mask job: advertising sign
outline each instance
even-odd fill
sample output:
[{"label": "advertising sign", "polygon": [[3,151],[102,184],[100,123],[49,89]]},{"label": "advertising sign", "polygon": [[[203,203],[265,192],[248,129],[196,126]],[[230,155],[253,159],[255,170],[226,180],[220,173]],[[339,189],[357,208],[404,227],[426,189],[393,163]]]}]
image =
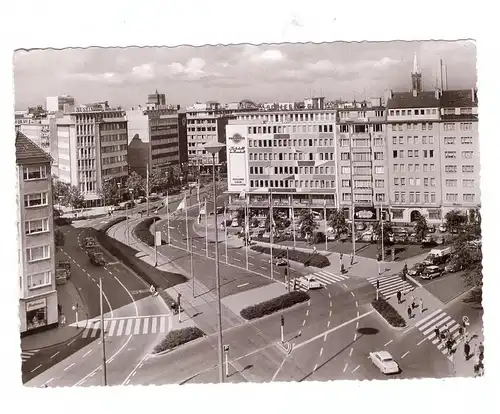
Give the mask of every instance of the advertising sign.
[{"label": "advertising sign", "polygon": [[26,303],[26,310],[27,312],[38,309],[45,308],[46,306],[46,298],[42,298],[37,300],[31,301]]},{"label": "advertising sign", "polygon": [[248,184],[247,164],[248,152],[247,138],[242,133],[241,127],[230,125],[226,127],[227,143],[228,169],[228,191],[241,191],[247,188]]},{"label": "advertising sign", "polygon": [[372,207],[355,207],[355,219],[366,220],[376,220],[377,216],[376,213],[376,209]]}]

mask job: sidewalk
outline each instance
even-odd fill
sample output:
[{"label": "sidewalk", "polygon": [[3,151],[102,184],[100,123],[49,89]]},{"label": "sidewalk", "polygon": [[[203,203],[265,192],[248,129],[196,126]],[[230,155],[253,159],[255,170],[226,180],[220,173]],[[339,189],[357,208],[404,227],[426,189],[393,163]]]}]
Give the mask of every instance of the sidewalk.
[{"label": "sidewalk", "polygon": [[57,327],[49,330],[34,334],[21,338],[21,349],[24,351],[47,348],[61,344],[74,338],[84,330],[87,326],[77,327],[68,326],[76,321],[76,312],[72,310],[72,306],[78,303],[78,314],[79,320],[87,320],[88,316],[86,308],[81,296],[72,281],[70,279],[66,284],[57,286],[58,303],[62,306],[62,311],[66,318],[66,325]]}]

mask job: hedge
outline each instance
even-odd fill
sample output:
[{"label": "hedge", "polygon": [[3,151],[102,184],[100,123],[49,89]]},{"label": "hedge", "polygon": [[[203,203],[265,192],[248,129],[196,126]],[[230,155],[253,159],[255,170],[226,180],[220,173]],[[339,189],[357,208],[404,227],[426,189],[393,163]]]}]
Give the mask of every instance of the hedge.
[{"label": "hedge", "polygon": [[[330,262],[328,258],[318,253],[310,253],[298,250],[290,249],[288,251],[288,259],[294,261],[302,263],[306,266],[311,266],[315,267],[322,268],[329,266]],[[272,253],[270,247],[257,245],[255,246],[251,246],[252,250],[262,253],[268,254]],[[278,248],[273,248],[273,257],[278,258],[287,256],[287,250]]]},{"label": "hedge", "polygon": [[405,327],[406,323],[404,319],[397,311],[397,310],[384,299],[382,298],[376,299],[371,302],[374,309],[385,319],[386,319],[389,324],[394,327]]},{"label": "hedge", "polygon": [[309,300],[310,296],[306,292],[300,291],[294,291],[264,302],[259,303],[245,308],[240,311],[240,315],[246,320],[250,320],[262,317],[271,314],[280,310],[288,308],[296,304]]},{"label": "hedge", "polygon": [[[150,228],[154,222],[160,220],[160,217],[155,216],[155,217],[146,218],[146,219],[142,221],[135,227],[134,231],[134,235],[141,241],[149,246],[153,247],[155,244],[155,236],[151,233]],[[167,244],[162,238],[161,243],[163,245]]]},{"label": "hedge", "polygon": [[72,223],[72,219],[65,217],[56,217],[58,218],[54,218],[54,224],[58,226],[64,226],[69,225]]},{"label": "hedge", "polygon": [[126,220],[126,218],[125,216],[122,216],[114,218],[108,222],[103,226],[99,229],[105,233],[112,227],[117,224]]},{"label": "hedge", "polygon": [[188,327],[184,328],[170,331],[155,347],[153,351],[154,354],[178,347],[179,346],[199,338],[205,336],[203,331],[197,327]]}]

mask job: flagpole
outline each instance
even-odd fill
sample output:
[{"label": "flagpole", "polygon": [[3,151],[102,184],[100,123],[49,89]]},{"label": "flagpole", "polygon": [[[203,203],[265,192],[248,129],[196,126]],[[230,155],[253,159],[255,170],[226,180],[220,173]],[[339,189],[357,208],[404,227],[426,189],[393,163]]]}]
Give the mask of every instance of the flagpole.
[{"label": "flagpole", "polygon": [[186,250],[188,250],[188,240],[189,236],[188,223],[188,213],[187,208],[186,193],[184,199],[185,217],[186,235]]},{"label": "flagpole", "polygon": [[[209,257],[209,253],[208,236],[208,217],[206,197],[205,200],[205,229],[206,247],[206,255],[207,259]],[[217,231],[217,229],[214,230]],[[216,213],[215,211],[214,214]]]},{"label": "flagpole", "polygon": [[292,216],[293,234],[293,244],[294,250],[296,247],[296,229],[294,213],[294,203],[293,194],[292,196]]},{"label": "flagpole", "polygon": [[170,221],[169,214],[170,216],[169,207],[169,195],[167,190],[166,201],[167,219],[167,237],[169,246],[171,244],[170,231]]},{"label": "flagpole", "polygon": [[228,251],[227,234],[227,224],[226,226],[227,220],[227,216],[226,205],[224,202],[224,224],[225,242],[225,248],[226,264],[228,264]]},{"label": "flagpole", "polygon": [[327,228],[327,214],[326,203],[326,199],[325,197],[324,204],[324,218],[325,236],[325,250],[328,251],[328,245]]},{"label": "flagpole", "polygon": [[246,262],[246,270],[250,269],[249,268],[248,256],[249,240],[249,228],[248,207],[248,200],[246,194],[245,196],[245,234],[246,246],[245,250]]},{"label": "flagpole", "polygon": [[273,256],[273,216],[272,195],[272,189],[270,189],[269,197],[270,207],[269,211],[270,219],[270,242],[271,264],[271,268],[270,272],[272,281],[274,279],[273,270],[274,263]]}]

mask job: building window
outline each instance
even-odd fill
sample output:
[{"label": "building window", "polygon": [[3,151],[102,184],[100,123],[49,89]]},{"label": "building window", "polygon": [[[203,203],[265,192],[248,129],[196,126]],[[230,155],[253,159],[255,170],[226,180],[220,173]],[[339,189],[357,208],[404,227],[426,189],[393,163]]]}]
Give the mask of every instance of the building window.
[{"label": "building window", "polygon": [[462,172],[471,173],[475,172],[474,171],[474,165],[462,165]]},{"label": "building window", "polygon": [[398,186],[399,184],[399,178],[397,177],[395,177],[393,178],[394,186]]},{"label": "building window", "polygon": [[376,202],[385,202],[385,194],[383,193],[377,193],[376,196]]},{"label": "building window", "polygon": [[398,169],[399,165],[400,164],[393,164],[393,172],[398,172],[399,168]]},{"label": "building window", "polygon": [[384,146],[383,145],[383,138],[375,138],[374,141],[374,145],[378,147]]},{"label": "building window", "polygon": [[375,152],[374,155],[374,159],[377,160],[384,160],[384,153],[382,152]]},{"label": "building window", "polygon": [[407,180],[409,180],[409,184],[407,185],[411,186],[414,186],[414,179],[415,178],[411,177]]},{"label": "building window", "polygon": [[349,193],[343,193],[342,196],[342,200],[345,201],[351,201],[351,194]]},{"label": "building window", "polygon": [[406,178],[402,177],[400,179],[400,184],[401,186],[405,186],[406,180]]},{"label": "building window", "polygon": [[472,159],[473,157],[473,151],[462,151],[461,155],[462,157],[462,159]]},{"label": "building window", "polygon": [[404,203],[402,204],[406,203],[406,194],[405,192],[401,192],[400,195],[401,199],[401,203]]},{"label": "building window", "polygon": [[432,204],[436,203],[436,193],[432,192],[430,195],[430,199],[431,203],[434,203]]},{"label": "building window", "polygon": [[50,258],[50,247],[49,245],[45,245],[43,246],[35,247],[26,249],[27,257],[27,261],[30,262],[34,262],[42,260],[45,260]]},{"label": "building window", "polygon": [[47,169],[45,165],[41,166],[33,167],[25,167],[23,171],[23,177],[25,181],[41,179],[43,179],[47,178]]},{"label": "building window", "polygon": [[456,151],[445,151],[445,159],[452,159],[456,158]]},{"label": "building window", "polygon": [[343,147],[348,147],[349,145],[349,139],[341,139],[340,142],[340,146]]},{"label": "building window", "polygon": [[475,185],[475,181],[472,179],[464,179],[463,182],[463,187],[473,188]]},{"label": "building window", "polygon": [[350,167],[348,166],[342,166],[341,169],[341,174],[350,174]]},{"label": "building window", "polygon": [[393,158],[397,158],[398,154],[398,151],[397,150],[393,150]]},{"label": "building window", "polygon": [[375,187],[378,188],[383,188],[384,186],[384,180],[375,180]]},{"label": "building window", "polygon": [[458,194],[456,193],[446,193],[445,198],[447,202],[452,202],[456,203],[458,200]]},{"label": "building window", "polygon": [[419,158],[419,150],[414,150],[414,156],[415,158]]},{"label": "building window", "polygon": [[400,172],[405,172],[405,164],[400,164]]},{"label": "building window", "polygon": [[392,141],[393,145],[397,145],[398,144],[398,140],[397,136],[393,136],[392,139]]},{"label": "building window", "polygon": [[430,193],[426,192],[424,194],[424,204],[430,203],[429,202],[429,194]]},{"label": "building window", "polygon": [[454,131],[455,129],[455,124],[453,123],[444,123],[444,131]]},{"label": "building window", "polygon": [[395,203],[399,203],[400,201],[400,197],[399,192],[395,192],[394,195],[394,201]]},{"label": "building window", "polygon": [[455,179],[446,179],[445,182],[445,186],[448,187],[456,187],[457,185],[457,180]]},{"label": "building window", "polygon": [[48,204],[48,194],[45,192],[41,193],[26,194],[24,197],[24,206],[27,208],[42,206],[47,206]]},{"label": "building window", "polygon": [[347,188],[351,186],[350,184],[350,180],[343,180],[341,181],[341,185],[343,188]]},{"label": "building window", "polygon": [[42,287],[47,286],[51,284],[51,274],[50,270],[45,272],[38,273],[32,274],[27,276],[27,283],[28,289],[36,289]]},{"label": "building window", "polygon": [[413,156],[413,150],[408,150],[407,152],[407,156],[410,158],[414,157]]},{"label": "building window", "polygon": [[471,130],[472,128],[472,123],[460,123],[460,130],[464,130],[463,131],[467,130]]},{"label": "building window", "polygon": [[466,202],[474,202],[475,200],[475,194],[468,194],[464,193],[463,196],[463,201]]},{"label": "building window", "polygon": [[344,161],[350,160],[350,154],[346,152],[342,152],[344,153],[341,153],[341,160]]},{"label": "building window", "polygon": [[472,137],[461,137],[461,144],[472,144]]},{"label": "building window", "polygon": [[456,144],[456,137],[444,137],[444,144],[451,145]]},{"label": "building window", "polygon": [[415,193],[411,192],[409,194],[409,202],[410,204],[414,204],[415,202],[414,194]]},{"label": "building window", "polygon": [[48,218],[44,218],[44,219],[25,221],[25,235],[34,234],[50,231],[49,230]]},{"label": "building window", "polygon": [[384,166],[375,166],[374,169],[375,174],[384,174]]},{"label": "building window", "polygon": [[404,158],[404,150],[399,150],[399,156],[400,158]]}]

